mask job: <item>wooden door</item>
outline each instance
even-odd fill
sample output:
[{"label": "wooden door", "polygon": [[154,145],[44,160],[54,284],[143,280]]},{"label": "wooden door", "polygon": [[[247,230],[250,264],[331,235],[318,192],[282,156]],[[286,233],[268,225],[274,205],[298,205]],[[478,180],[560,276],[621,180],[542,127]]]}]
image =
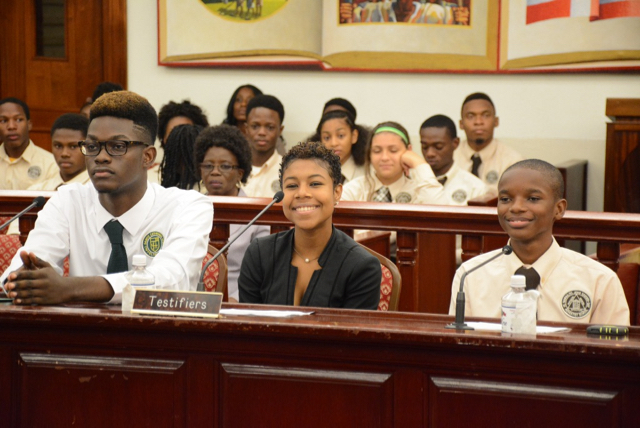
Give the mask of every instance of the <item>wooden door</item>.
[{"label": "wooden door", "polygon": [[97,84],[103,81],[117,82],[126,87],[126,0],[3,0],[3,11],[0,15],[0,26],[3,40],[0,57],[0,98],[12,96],[22,99],[30,106],[33,127],[30,136],[37,145],[50,150],[51,146],[49,134],[52,123],[59,115],[69,112],[78,112]]}]

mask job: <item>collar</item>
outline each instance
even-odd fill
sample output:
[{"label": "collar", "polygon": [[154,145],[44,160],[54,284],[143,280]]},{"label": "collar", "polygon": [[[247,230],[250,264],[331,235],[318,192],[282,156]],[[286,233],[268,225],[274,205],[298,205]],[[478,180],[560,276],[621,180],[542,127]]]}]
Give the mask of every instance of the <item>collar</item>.
[{"label": "collar", "polygon": [[447,183],[451,181],[453,179],[460,169],[455,162],[454,162],[446,173],[442,175],[436,177],[437,180],[440,180],[446,177],[447,179]]},{"label": "collar", "polygon": [[[22,155],[15,160],[14,163],[19,161],[21,158],[30,163],[33,163],[33,158],[37,151],[35,144],[29,139],[29,143],[26,148]],[[11,163],[9,159],[9,155],[7,153],[5,149],[5,144],[3,143],[0,147],[0,158],[8,163]]]},{"label": "collar", "polygon": [[476,152],[476,151],[472,149],[467,139],[462,147],[465,158],[470,159],[472,155],[477,153],[482,161],[485,162],[495,156],[499,143],[497,139],[493,138],[491,142],[485,147],[481,150]]},{"label": "collar", "polygon": [[253,177],[271,169],[274,165],[279,164],[280,160],[280,156],[276,149],[272,155],[262,166],[258,167],[252,166],[252,171],[251,176]]},{"label": "collar", "polygon": [[[392,202],[398,194],[403,191],[407,183],[410,179],[403,174],[398,180],[391,184],[386,186],[388,187],[391,194]],[[372,171],[372,177],[374,181],[374,190],[373,188],[374,193],[385,185],[380,182],[380,181],[374,171]]]},{"label": "collar", "polygon": [[341,172],[344,177],[349,181],[353,180],[355,172],[356,172],[356,167],[357,167],[353,158],[353,156],[350,156],[346,162],[341,167]]},{"label": "collar", "polygon": [[90,181],[90,178],[88,174],[88,172],[85,168],[85,170],[81,172],[74,177],[70,180],[66,182],[61,183],[63,184],[67,184],[76,183],[84,184]]},{"label": "collar", "polygon": [[512,274],[519,268],[524,265],[527,267],[533,267],[540,276],[540,287],[544,287],[547,280],[559,263],[562,258],[562,250],[554,237],[551,245],[547,251],[541,255],[531,266],[526,266],[517,256],[514,251],[506,257],[508,271]]},{"label": "collar", "polygon": [[94,213],[96,217],[96,228],[98,233],[102,230],[105,224],[113,219],[116,218],[131,235],[135,235],[144,224],[146,224],[145,220],[153,207],[156,197],[156,191],[154,187],[151,183],[147,182],[147,189],[143,197],[129,210],[119,217],[115,217],[106,210],[100,203],[98,197],[98,193],[92,185],[94,204]]}]

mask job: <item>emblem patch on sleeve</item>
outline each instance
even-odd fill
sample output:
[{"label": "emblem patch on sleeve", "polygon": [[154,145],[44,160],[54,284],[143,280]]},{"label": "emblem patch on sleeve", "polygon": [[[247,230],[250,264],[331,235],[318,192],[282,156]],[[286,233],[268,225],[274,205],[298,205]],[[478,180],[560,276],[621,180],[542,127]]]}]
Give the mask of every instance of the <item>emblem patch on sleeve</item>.
[{"label": "emblem patch on sleeve", "polygon": [[162,248],[164,241],[164,236],[160,232],[154,231],[148,233],[144,238],[142,243],[142,247],[145,253],[150,257],[155,257]]},{"label": "emblem patch on sleeve", "polygon": [[562,299],[562,308],[567,315],[572,318],[577,319],[585,317],[590,312],[592,305],[591,297],[584,292],[579,290],[574,290],[566,293]]}]

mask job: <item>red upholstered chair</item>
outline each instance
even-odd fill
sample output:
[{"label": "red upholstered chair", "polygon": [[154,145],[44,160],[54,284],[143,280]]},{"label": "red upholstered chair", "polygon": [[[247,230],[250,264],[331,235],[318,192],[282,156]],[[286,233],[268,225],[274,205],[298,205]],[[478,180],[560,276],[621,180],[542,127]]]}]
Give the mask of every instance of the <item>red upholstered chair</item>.
[{"label": "red upholstered chair", "polygon": [[[205,292],[218,292],[226,294],[227,282],[227,263],[224,254],[221,254],[218,258],[207,270],[204,277],[204,284]],[[214,246],[209,245],[208,252],[203,261],[203,267],[218,251]]]},{"label": "red upholstered chair", "polygon": [[378,308],[379,311],[397,311],[399,302],[399,298],[402,278],[396,265],[390,260],[367,247],[363,246],[367,251],[376,257],[380,261],[382,273],[380,297]]},{"label": "red upholstered chair", "polygon": [[9,266],[12,259],[15,255],[22,245],[19,239],[19,235],[0,235],[0,272],[4,272]]},{"label": "red upholstered chair", "polygon": [[[8,217],[0,216],[0,225],[4,224],[7,221],[12,217]],[[6,228],[0,231],[0,235],[6,235],[7,231],[9,228],[10,227],[6,227]]]}]

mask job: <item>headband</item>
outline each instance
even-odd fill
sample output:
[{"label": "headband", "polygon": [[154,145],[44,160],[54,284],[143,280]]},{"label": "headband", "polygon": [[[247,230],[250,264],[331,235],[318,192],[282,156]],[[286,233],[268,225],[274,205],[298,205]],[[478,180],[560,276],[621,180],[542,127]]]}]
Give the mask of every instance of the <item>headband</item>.
[{"label": "headband", "polygon": [[404,132],[403,132],[396,128],[389,126],[384,126],[379,128],[375,131],[374,135],[376,135],[383,132],[390,132],[395,134],[399,136],[404,142],[407,147],[409,144],[409,142],[407,137]]}]

